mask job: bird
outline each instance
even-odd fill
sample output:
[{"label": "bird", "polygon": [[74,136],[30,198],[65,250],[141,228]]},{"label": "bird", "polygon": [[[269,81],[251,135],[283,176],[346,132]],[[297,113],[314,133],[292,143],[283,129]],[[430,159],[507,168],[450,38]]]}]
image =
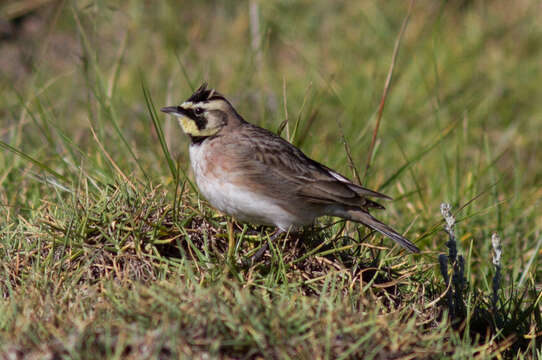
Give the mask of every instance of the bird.
[{"label": "bird", "polygon": [[392,228],[371,215],[369,210],[385,208],[372,199],[392,199],[386,195],[355,184],[346,177],[326,166],[308,157],[298,148],[275,133],[246,121],[237,111],[229,100],[215,89],[208,88],[206,81],[185,101],[177,106],[161,107],[162,112],[177,117],[182,130],[190,138],[189,157],[195,180],[201,194],[216,208],[242,222],[278,227],[276,235],[314,223],[316,219],[322,216],[338,217],[365,225],[391,239],[410,252],[419,253],[419,248]]}]

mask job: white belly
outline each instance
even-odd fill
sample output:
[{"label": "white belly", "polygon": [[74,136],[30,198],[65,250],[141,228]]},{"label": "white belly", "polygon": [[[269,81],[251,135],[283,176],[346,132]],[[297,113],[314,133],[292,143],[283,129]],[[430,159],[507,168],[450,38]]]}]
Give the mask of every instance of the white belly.
[{"label": "white belly", "polygon": [[291,226],[302,225],[306,222],[296,217],[282,208],[270,197],[251,191],[247,188],[235,184],[230,180],[237,174],[232,174],[226,171],[220,172],[214,171],[214,173],[209,172],[205,156],[201,155],[205,145],[204,144],[190,146],[190,155],[192,168],[194,172],[196,182],[201,193],[212,205],[221,211],[242,221],[251,223],[276,226],[283,230],[287,231]]}]

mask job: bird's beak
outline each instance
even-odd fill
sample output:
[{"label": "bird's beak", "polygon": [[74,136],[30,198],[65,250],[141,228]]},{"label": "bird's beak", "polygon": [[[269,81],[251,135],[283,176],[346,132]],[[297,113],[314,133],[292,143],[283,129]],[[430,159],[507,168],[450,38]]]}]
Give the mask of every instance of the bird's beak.
[{"label": "bird's beak", "polygon": [[167,106],[169,107],[164,107],[160,109],[162,112],[173,115],[180,116],[185,116],[184,109],[178,106]]}]

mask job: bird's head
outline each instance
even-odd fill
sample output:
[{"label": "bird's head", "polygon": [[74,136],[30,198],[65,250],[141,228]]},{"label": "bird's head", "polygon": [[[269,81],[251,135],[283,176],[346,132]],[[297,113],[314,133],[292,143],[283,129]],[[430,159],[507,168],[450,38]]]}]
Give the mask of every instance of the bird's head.
[{"label": "bird's head", "polygon": [[218,134],[228,123],[243,121],[228,100],[222,95],[213,89],[207,89],[207,84],[204,83],[184,102],[178,106],[171,106],[162,108],[161,111],[178,117],[181,126],[184,132],[192,138],[207,138]]}]

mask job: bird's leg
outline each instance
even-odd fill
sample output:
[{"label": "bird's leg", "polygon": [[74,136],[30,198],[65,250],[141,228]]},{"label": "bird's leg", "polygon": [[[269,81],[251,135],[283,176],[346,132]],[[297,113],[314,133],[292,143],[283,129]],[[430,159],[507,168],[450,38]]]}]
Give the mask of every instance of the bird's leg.
[{"label": "bird's leg", "polygon": [[265,242],[258,250],[250,259],[250,263],[251,265],[255,263],[260,260],[260,259],[268,248],[268,242]]},{"label": "bird's leg", "polygon": [[[252,256],[248,262],[248,265],[252,265],[258,261],[260,260],[260,259],[268,248],[269,246],[267,240],[256,253]],[[284,230],[278,229],[278,231],[269,238],[269,241],[273,241],[278,238],[281,234],[285,232]]]},{"label": "bird's leg", "polygon": [[[283,229],[278,229],[276,233],[271,236],[269,240],[271,241],[275,241],[280,235],[286,232],[287,231],[281,230]],[[266,243],[267,245],[267,242]]]}]

